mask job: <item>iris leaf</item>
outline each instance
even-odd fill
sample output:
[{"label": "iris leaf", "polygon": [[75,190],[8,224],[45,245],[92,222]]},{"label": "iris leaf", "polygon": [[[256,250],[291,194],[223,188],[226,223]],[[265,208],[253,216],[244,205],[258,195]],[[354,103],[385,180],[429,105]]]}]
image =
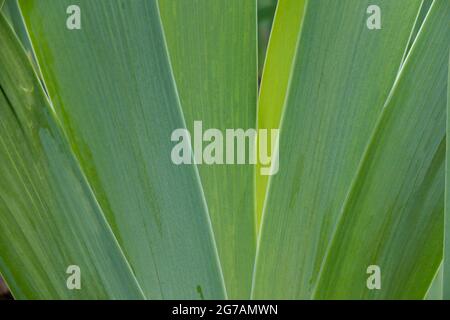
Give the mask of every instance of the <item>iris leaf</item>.
[{"label": "iris leaf", "polygon": [[74,2],[70,0],[26,0],[19,1],[50,97],[83,170],[147,298],[181,299],[225,298],[225,292],[207,208],[195,166],[177,166],[171,160],[172,143],[171,135],[174,130],[185,127],[167,53],[156,1],[137,0],[133,1],[82,0]]},{"label": "iris leaf", "polygon": [[[230,143],[226,138],[226,129],[251,129],[256,127],[257,79],[257,21],[255,0],[207,0],[185,1],[159,0],[161,15],[181,103],[187,126],[192,138],[203,139],[194,130],[194,121],[202,121],[203,132],[209,129],[218,129],[223,136],[222,163],[226,162],[225,144]],[[199,171],[212,222],[229,297],[235,299],[248,299],[250,295],[251,282],[256,243],[255,228],[254,165],[246,164],[199,164]],[[195,147],[202,157],[202,149],[208,147],[209,141]],[[247,148],[252,147],[247,139],[246,144]]]},{"label": "iris leaf", "polygon": [[[0,194],[0,269],[16,299],[142,299],[143,294],[94,197],[57,122],[37,77],[18,40],[4,17],[0,14],[0,90]],[[80,290],[69,290],[67,283],[69,276],[66,272],[73,264],[80,268]]]},{"label": "iris leaf", "polygon": [[[398,1],[308,1],[286,94],[286,99],[282,117],[279,147],[279,173],[270,178],[267,198],[264,209],[253,284],[253,298],[311,298],[316,285],[323,260],[349,189],[364,151],[399,69],[421,2],[410,1],[408,7]],[[380,7],[382,16],[381,29],[368,29],[367,21],[373,13],[367,10],[371,4]]]},{"label": "iris leaf", "polygon": [[[447,26],[450,19],[450,2],[443,0],[434,2],[388,99],[374,134],[362,160],[358,173],[345,204],[322,270],[315,297],[325,299],[346,298],[423,299],[442,261],[445,170],[446,128],[446,103],[450,30]],[[381,273],[381,290],[369,290],[365,280],[370,276],[366,272],[370,265],[379,266]]]}]

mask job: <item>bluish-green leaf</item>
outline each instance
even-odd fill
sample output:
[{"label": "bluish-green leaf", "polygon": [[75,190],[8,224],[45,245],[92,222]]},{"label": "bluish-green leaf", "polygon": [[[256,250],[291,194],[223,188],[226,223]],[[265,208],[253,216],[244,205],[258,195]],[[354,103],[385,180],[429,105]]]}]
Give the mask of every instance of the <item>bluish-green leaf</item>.
[{"label": "bluish-green leaf", "polygon": [[[224,137],[226,129],[247,129],[256,127],[257,75],[257,36],[256,0],[207,0],[185,1],[159,0],[161,13],[173,68],[188,129],[194,139],[194,121],[202,121],[203,131],[212,128],[221,130]],[[230,298],[249,299],[256,242],[255,227],[254,165],[220,164],[202,164],[198,167],[213,226],[228,292]]]},{"label": "bluish-green leaf", "polygon": [[[254,298],[311,298],[327,248],[332,236],[341,209],[367,143],[397,74],[420,6],[421,1],[409,1],[407,7],[402,1],[379,0],[373,1],[333,0],[313,1],[307,1],[305,15],[288,88],[281,126],[279,154],[279,173],[271,177],[263,217],[255,270],[253,294]],[[381,29],[369,29],[366,22],[373,14],[372,9],[367,12],[370,5],[377,5],[381,11]]]},{"label": "bluish-green leaf", "polygon": [[[402,69],[401,73],[386,103],[374,134],[362,160],[360,168],[347,199],[322,270],[315,297],[323,299],[336,299],[344,298],[423,299],[442,261],[443,240],[446,131],[446,103],[450,30],[447,25],[450,20],[450,1],[436,0],[433,4],[421,30]],[[369,276],[366,272],[370,265],[379,266],[381,273],[381,289],[369,290],[366,282]]]},{"label": "bluish-green leaf", "polygon": [[[20,0],[20,4],[50,97],[84,171],[125,253],[146,296],[152,299],[185,299],[222,298],[226,296],[207,209],[195,166],[176,166],[171,159],[172,143],[171,135],[174,130],[185,127],[166,49],[156,0],[95,0]],[[81,29],[77,29],[77,18],[81,19]]]},{"label": "bluish-green leaf", "polygon": [[[143,295],[122,252],[119,247],[65,139],[30,63],[18,40],[1,13],[0,15],[0,177],[0,271],[16,299],[141,299]],[[70,275],[65,272],[71,264],[80,267],[80,290],[69,290],[66,283]]]},{"label": "bluish-green leaf", "polygon": [[31,44],[29,39],[27,33],[20,11],[17,0],[5,0],[4,6],[3,6],[2,10],[9,23],[10,23],[22,44],[26,48],[27,54],[31,59],[32,53]]}]

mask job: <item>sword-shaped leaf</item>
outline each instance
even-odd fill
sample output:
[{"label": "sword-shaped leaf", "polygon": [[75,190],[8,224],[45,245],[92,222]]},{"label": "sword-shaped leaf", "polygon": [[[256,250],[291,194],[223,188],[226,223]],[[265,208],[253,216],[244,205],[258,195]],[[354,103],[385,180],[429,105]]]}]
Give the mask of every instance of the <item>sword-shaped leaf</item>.
[{"label": "sword-shaped leaf", "polygon": [[[197,154],[203,155],[203,147],[209,146],[209,142],[201,143],[203,138],[201,133],[195,132],[194,121],[202,121],[203,131],[211,128],[219,130],[224,138],[222,149],[216,152],[222,160],[211,165],[203,163],[198,167],[213,226],[225,280],[230,298],[239,299],[246,299],[250,297],[251,282],[256,243],[255,228],[254,165],[246,164],[218,164],[227,162],[228,155],[223,151],[230,141],[226,137],[226,129],[248,129],[256,127],[257,75],[257,37],[256,0],[207,0],[185,1],[160,0],[161,14],[176,81],[187,126],[193,139],[200,143],[194,142]],[[209,137],[213,143],[217,143],[216,138]],[[253,148],[248,140],[245,146]]]},{"label": "sword-shaped leaf", "polygon": [[[0,269],[12,292],[17,299],[139,299],[143,296],[134,276],[84,177],[48,103],[39,81],[24,51],[4,17],[0,14],[0,213]],[[81,286],[79,290],[69,290],[67,283]]]},{"label": "sword-shaped leaf", "polygon": [[84,171],[127,257],[144,292],[148,298],[180,299],[225,298],[223,282],[207,209],[195,166],[176,166],[170,158],[174,144],[171,140],[172,131],[185,127],[171,71],[156,1],[138,0],[129,1],[89,0],[24,0],[19,2],[24,16],[49,94]]},{"label": "sword-shaped leaf", "polygon": [[[323,260],[340,212],[363,152],[396,76],[421,3],[420,1],[410,1],[406,7],[402,1],[379,0],[375,1],[325,0],[321,1],[308,1],[288,87],[282,118],[279,148],[279,173],[271,177],[263,216],[254,277],[253,298],[311,298]],[[377,28],[378,11],[381,15],[381,30]]]},{"label": "sword-shaped leaf", "polygon": [[[292,68],[297,46],[297,42],[300,34],[305,8],[306,0],[286,0],[278,2],[272,30],[269,42],[267,56],[264,67],[258,104],[258,129],[279,129],[283,109]],[[264,202],[266,197],[267,185],[270,176],[260,174],[261,163],[258,163],[256,173],[257,226],[259,230]]]},{"label": "sword-shaped leaf", "polygon": [[[345,298],[423,299],[442,261],[445,170],[446,128],[446,103],[450,30],[447,25],[450,20],[450,1],[436,0],[433,4],[389,97],[348,196],[322,270],[315,297],[324,299]],[[381,282],[376,286],[377,276]]]},{"label": "sword-shaped leaf", "polygon": [[27,33],[20,11],[17,0],[5,0],[4,6],[3,6],[2,10],[6,19],[11,25],[14,31],[17,35],[22,44],[25,48],[29,57],[31,57],[32,52],[31,44],[29,39]]}]

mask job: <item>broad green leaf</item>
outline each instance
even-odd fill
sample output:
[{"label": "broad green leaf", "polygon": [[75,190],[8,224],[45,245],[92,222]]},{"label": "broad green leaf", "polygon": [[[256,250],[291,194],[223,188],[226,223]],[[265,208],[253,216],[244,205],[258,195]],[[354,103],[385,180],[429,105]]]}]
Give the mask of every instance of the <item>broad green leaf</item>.
[{"label": "broad green leaf", "polygon": [[[147,298],[154,299],[220,299],[226,296],[207,209],[195,166],[177,166],[171,160],[172,143],[171,135],[174,130],[185,127],[169,63],[156,1],[138,0],[129,1],[89,0],[76,0],[77,8],[72,0],[20,0],[20,4],[50,97],[73,148],[107,218],[110,223]],[[67,26],[76,26],[79,11],[81,19],[81,29],[71,29]]]},{"label": "broad green leaf", "polygon": [[[434,3],[388,99],[379,122],[361,163],[358,173],[347,199],[320,276],[315,297],[323,299],[350,298],[423,299],[442,260],[444,196],[445,177],[446,121],[446,103],[450,30],[447,25],[450,20],[450,1],[439,0]],[[381,268],[381,290],[369,290],[365,283],[369,276],[366,271],[371,264]]]},{"label": "broad green leaf", "polygon": [[[328,245],[334,231],[336,222],[368,140],[395,79],[420,6],[421,1],[410,1],[406,7],[402,1],[379,0],[375,1],[342,1],[308,1],[298,44],[282,117],[279,147],[279,173],[270,178],[268,193],[264,209],[253,284],[253,298],[311,298]],[[382,11],[382,29],[369,29],[365,21],[372,15],[367,13],[368,5],[377,5]]]},{"label": "broad green leaf", "polygon": [[[444,254],[443,275],[444,279],[443,296],[444,300],[450,300],[450,181],[449,177],[450,163],[450,139],[447,140],[446,167],[446,196],[444,230],[445,236],[444,241]],[[450,68],[450,53],[449,56],[449,73],[448,78],[447,101],[447,137],[450,133]]]},{"label": "broad green leaf", "polygon": [[[258,129],[277,129],[279,128],[290,76],[302,23],[303,14],[304,15],[306,0],[285,0],[278,3],[268,48],[267,57],[269,57],[265,62],[258,104]],[[269,176],[260,174],[261,163],[258,163],[256,175],[257,226],[259,230],[266,193]]]},{"label": "broad green leaf", "polygon": [[[139,299],[143,296],[134,276],[111,231],[63,135],[34,71],[17,39],[1,13],[0,15],[0,177],[0,270],[16,299]],[[81,290],[69,290],[66,284],[69,275],[66,271],[70,265],[79,265],[81,273]]]},{"label": "broad green leaf", "polygon": [[5,2],[5,0],[0,0],[0,11],[2,9]]},{"label": "broad green leaf", "polygon": [[[175,77],[187,126],[194,140],[194,121],[202,121],[203,132],[211,128],[220,130],[225,139],[226,129],[247,129],[256,127],[257,76],[256,7],[256,0],[207,0],[185,1],[159,0],[160,10]],[[199,171],[212,222],[229,297],[234,299],[250,297],[251,282],[256,243],[255,228],[254,165],[240,165],[200,164]],[[201,152],[202,146],[195,146]],[[205,142],[203,148],[210,144]]]},{"label": "broad green leaf", "polygon": [[441,265],[438,270],[427,292],[425,299],[428,300],[442,300],[443,296],[443,266]]}]

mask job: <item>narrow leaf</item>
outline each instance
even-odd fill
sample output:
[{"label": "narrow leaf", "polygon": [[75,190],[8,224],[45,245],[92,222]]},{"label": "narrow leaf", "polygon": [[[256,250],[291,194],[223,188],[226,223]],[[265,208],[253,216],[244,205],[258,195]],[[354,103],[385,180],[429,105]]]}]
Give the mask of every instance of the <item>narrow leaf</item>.
[{"label": "narrow leaf", "polygon": [[[281,118],[294,59],[298,40],[301,31],[302,21],[305,9],[306,0],[285,0],[278,3],[269,43],[266,62],[265,62],[258,104],[258,129],[279,129]],[[261,164],[258,162],[256,174],[257,225],[259,229],[264,204],[269,176],[260,174]]]}]

